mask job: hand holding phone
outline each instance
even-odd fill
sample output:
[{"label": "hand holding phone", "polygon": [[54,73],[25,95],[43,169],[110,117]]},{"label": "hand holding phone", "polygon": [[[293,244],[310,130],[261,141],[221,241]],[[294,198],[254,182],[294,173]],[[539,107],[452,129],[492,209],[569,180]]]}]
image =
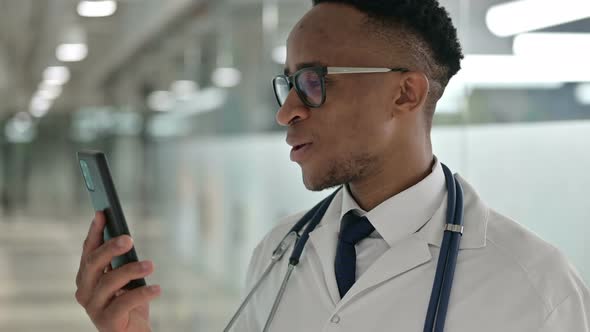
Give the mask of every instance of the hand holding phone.
[{"label": "hand holding phone", "polygon": [[[103,239],[105,242],[112,238],[124,235],[130,236],[130,232],[125,219],[109,168],[107,159],[104,153],[97,151],[80,151],[77,155],[85,184],[89,193],[92,204],[96,212],[104,212],[106,219],[106,226],[103,233]],[[115,269],[131,262],[137,262],[138,258],[135,250],[132,246],[131,250],[118,256],[114,257],[111,263],[112,268]],[[132,280],[123,287],[126,289],[131,289],[147,285],[145,281],[142,277],[141,279]]]},{"label": "hand holding phone", "polygon": [[149,302],[160,295],[160,288],[156,285],[140,287],[130,290],[122,288],[131,280],[142,278],[152,273],[154,269],[152,262],[148,261],[130,263],[113,270],[110,264],[113,258],[126,252],[132,248],[133,242],[129,236],[123,235],[103,242],[103,232],[105,228],[106,220],[104,213],[97,212],[84,243],[80,264],[76,279],[77,290],[74,297],[86,311],[98,331],[105,332],[146,332],[151,331],[149,319]]},{"label": "hand holding phone", "polygon": [[153,263],[149,261],[138,262],[131,237],[117,196],[104,154],[95,150],[77,153],[82,173],[96,213],[84,244],[76,280],[77,290],[75,295],[76,299],[85,309],[92,321],[99,331],[117,332],[134,331],[151,331],[149,323],[149,302],[161,294],[159,286],[145,286],[144,277],[152,273],[154,269]]}]

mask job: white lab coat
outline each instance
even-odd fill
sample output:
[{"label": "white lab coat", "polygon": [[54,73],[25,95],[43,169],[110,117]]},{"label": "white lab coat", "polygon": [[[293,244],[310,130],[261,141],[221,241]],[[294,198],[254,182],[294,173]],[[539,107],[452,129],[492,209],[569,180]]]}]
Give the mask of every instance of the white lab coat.
[{"label": "white lab coat", "polygon": [[[578,274],[561,252],[518,224],[487,207],[468,183],[459,176],[464,192],[464,229],[444,331],[457,332],[558,332],[590,332],[590,293]],[[394,245],[364,272],[341,301],[334,274],[334,264],[339,226],[338,218],[342,202],[342,190],[335,197],[320,224],[311,234],[301,260],[291,278],[270,329],[271,332],[329,332],[333,331],[354,332],[381,332],[386,331],[417,332],[422,331],[432,287],[445,220],[446,196],[435,214],[422,229]],[[290,249],[268,277],[236,323],[233,331],[246,332],[261,332],[287,268]],[[304,214],[303,212],[288,218],[268,234],[254,250],[246,281],[248,290],[266,268],[272,252],[290,228]]]}]

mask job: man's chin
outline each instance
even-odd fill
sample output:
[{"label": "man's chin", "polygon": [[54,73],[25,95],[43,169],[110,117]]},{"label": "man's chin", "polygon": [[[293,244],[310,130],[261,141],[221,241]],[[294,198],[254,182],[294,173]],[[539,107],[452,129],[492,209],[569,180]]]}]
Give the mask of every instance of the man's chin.
[{"label": "man's chin", "polygon": [[305,181],[304,180],[304,185],[308,190],[316,192],[322,191],[325,187],[320,186],[316,184],[311,184]]},{"label": "man's chin", "polygon": [[313,174],[308,174],[304,171],[302,173],[304,186],[311,191],[318,192],[326,189],[335,187],[340,185],[344,182],[337,181],[333,178],[327,175]]}]

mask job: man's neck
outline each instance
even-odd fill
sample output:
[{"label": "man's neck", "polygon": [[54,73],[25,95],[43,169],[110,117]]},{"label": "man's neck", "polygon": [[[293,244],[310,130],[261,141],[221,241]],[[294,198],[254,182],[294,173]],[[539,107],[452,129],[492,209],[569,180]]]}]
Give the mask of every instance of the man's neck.
[{"label": "man's neck", "polygon": [[351,194],[359,206],[365,211],[369,211],[384,201],[407,189],[420,182],[431,173],[433,165],[434,159],[432,152],[426,154],[406,159],[403,162],[395,163],[391,166],[386,167],[367,177],[350,183],[348,185]]}]

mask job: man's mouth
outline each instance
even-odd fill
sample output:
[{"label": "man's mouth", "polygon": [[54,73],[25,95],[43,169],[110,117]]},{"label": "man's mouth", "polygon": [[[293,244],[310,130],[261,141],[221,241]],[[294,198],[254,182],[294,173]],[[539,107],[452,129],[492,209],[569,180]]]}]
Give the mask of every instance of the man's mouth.
[{"label": "man's mouth", "polygon": [[291,151],[290,157],[292,161],[302,161],[309,155],[308,150],[309,152],[311,145],[312,147],[312,143],[303,143],[305,144],[294,145]]},{"label": "man's mouth", "polygon": [[310,143],[305,143],[303,144],[297,145],[292,148],[293,151],[296,151],[306,146],[307,145],[312,144]]}]

